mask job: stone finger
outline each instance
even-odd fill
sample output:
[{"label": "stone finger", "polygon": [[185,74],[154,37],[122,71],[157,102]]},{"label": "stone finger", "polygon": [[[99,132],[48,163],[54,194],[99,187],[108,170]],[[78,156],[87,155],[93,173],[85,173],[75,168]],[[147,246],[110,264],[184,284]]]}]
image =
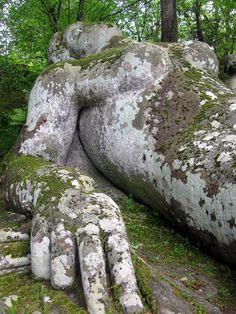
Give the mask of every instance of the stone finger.
[{"label": "stone finger", "polygon": [[30,265],[30,254],[29,242],[27,241],[19,241],[17,242],[13,242],[1,243],[0,246],[0,275],[4,274],[5,272],[9,272],[13,271],[18,268],[24,267]]},{"label": "stone finger", "polygon": [[33,219],[32,223],[31,238],[30,242],[31,252],[31,268],[32,272],[37,278],[42,279],[46,279],[46,280],[51,278],[51,265],[50,242],[50,235],[48,231],[48,224],[45,218],[37,214]]},{"label": "stone finger", "polygon": [[83,287],[84,294],[87,305],[88,312],[91,314],[100,314],[105,313],[108,305],[108,296],[106,290],[106,281],[105,262],[103,252],[102,245],[99,234],[99,227],[93,223],[89,223],[84,227],[78,229],[78,237],[77,239],[79,255],[81,275]]},{"label": "stone finger", "polygon": [[51,283],[54,288],[64,289],[70,287],[73,283],[75,279],[75,242],[74,238],[72,234],[69,230],[65,230],[63,223],[58,223],[54,228],[51,234]]},{"label": "stone finger", "polygon": [[122,219],[118,218],[105,218],[100,221],[100,227],[102,231],[105,236],[107,251],[108,262],[113,281],[116,288],[119,293],[119,301],[123,309],[124,313],[139,313],[143,312],[143,306],[142,302],[140,298],[135,274],[128,243],[126,235],[125,227]]},{"label": "stone finger", "polygon": [[29,240],[29,235],[27,233],[19,232],[21,231],[16,231],[11,228],[6,228],[8,229],[0,229],[0,243],[3,243],[15,241],[24,241]]},{"label": "stone finger", "polygon": [[18,267],[18,264],[17,267],[13,267],[8,269],[3,269],[1,270],[0,268],[0,277],[3,276],[7,275],[12,273],[17,274],[27,273],[30,272],[30,266],[26,266]]}]

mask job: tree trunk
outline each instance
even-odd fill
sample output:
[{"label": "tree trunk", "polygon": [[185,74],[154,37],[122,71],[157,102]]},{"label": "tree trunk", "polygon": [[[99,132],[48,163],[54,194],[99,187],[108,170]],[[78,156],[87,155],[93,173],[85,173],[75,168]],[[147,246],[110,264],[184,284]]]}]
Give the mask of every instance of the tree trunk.
[{"label": "tree trunk", "polygon": [[196,24],[196,36],[197,40],[204,42],[204,38],[201,26],[200,16],[201,8],[201,2],[199,1],[195,1],[194,5],[194,9]]},{"label": "tree trunk", "polygon": [[54,5],[50,4],[49,2],[44,0],[40,0],[44,12],[47,16],[49,20],[49,22],[54,33],[60,31],[60,25],[59,21],[61,13],[62,5],[62,0],[60,0]]},{"label": "tree trunk", "polygon": [[82,21],[84,17],[85,9],[85,1],[87,0],[79,0],[78,8],[77,21]]},{"label": "tree trunk", "polygon": [[176,0],[161,0],[161,41],[164,42],[176,42],[177,40],[177,23],[176,4]]}]

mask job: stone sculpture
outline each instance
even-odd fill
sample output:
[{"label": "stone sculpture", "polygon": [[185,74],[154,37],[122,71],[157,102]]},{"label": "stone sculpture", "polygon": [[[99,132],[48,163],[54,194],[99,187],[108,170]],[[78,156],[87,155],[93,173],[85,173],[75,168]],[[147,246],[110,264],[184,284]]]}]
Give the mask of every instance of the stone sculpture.
[{"label": "stone sculpture", "polygon": [[76,168],[66,167],[72,166],[88,170],[84,150],[92,162],[112,183],[158,211],[176,226],[199,241],[213,253],[229,263],[236,263],[235,165],[236,127],[236,95],[217,79],[218,62],[212,50],[205,43],[189,42],[178,44],[163,44],[139,43],[123,38],[119,30],[112,26],[76,23],[68,27],[63,34],[55,34],[49,47],[49,62],[56,62],[39,76],[30,94],[27,122],[16,145],[5,161],[6,168],[3,178],[3,191],[6,204],[15,210],[32,215],[33,223],[31,238],[32,271],[39,278],[50,279],[55,288],[65,288],[71,285],[75,277],[75,249],[77,240],[84,293],[89,313],[103,313],[107,310],[106,275],[104,257],[104,244],[112,278],[121,291],[119,300],[124,312],[133,313],[141,312],[143,307],[139,296],[124,226],[119,209],[111,198],[95,189],[93,179],[83,174]]}]

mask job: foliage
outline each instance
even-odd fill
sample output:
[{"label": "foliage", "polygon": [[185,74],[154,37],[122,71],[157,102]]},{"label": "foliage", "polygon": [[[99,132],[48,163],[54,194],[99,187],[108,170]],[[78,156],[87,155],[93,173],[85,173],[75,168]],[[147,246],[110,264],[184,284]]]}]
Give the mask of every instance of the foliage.
[{"label": "foliage", "polygon": [[177,1],[178,6],[179,26],[179,38],[182,40],[197,40],[196,19],[195,8],[197,3],[199,4],[201,29],[203,33],[204,41],[213,47],[220,61],[223,62],[226,55],[232,53],[236,53],[236,23],[235,25],[236,5],[234,0],[217,0],[213,1],[205,0],[188,0],[184,1]]},{"label": "foliage", "polygon": [[26,107],[22,107],[24,108],[14,108],[9,111],[0,112],[0,135],[1,133],[0,142],[0,158],[2,158],[12,146],[18,135],[21,127],[25,121],[26,117]]},{"label": "foliage", "polygon": [[20,129],[26,118],[26,110],[27,98],[33,83],[38,74],[38,68],[24,64],[17,63],[18,60],[16,60],[12,57],[8,57],[2,56],[0,59],[0,136],[0,158],[2,158],[6,152],[10,149],[19,133]]},{"label": "foliage", "polygon": [[13,58],[6,58],[0,56],[0,95],[5,94],[13,92],[19,92],[28,93],[32,87],[32,83],[35,79],[38,73],[37,67],[29,66],[25,63],[18,63],[18,61]]},{"label": "foliage", "polygon": [[26,1],[23,1],[21,5],[15,5],[14,1],[9,8],[9,17],[7,23],[9,29],[13,37],[13,42],[14,48],[10,53],[17,59],[22,61],[19,62],[27,63],[28,65],[35,64],[42,66],[46,66],[47,50],[48,43],[53,33],[47,20],[45,16],[42,12],[40,1],[30,0]]},{"label": "foliage", "polygon": [[[115,24],[122,29],[125,35],[132,37],[138,40],[151,40],[156,42],[160,41],[161,18],[160,15],[160,0],[125,0],[121,1],[115,0],[28,0],[23,1],[15,0],[0,0],[1,22],[0,36],[2,44],[1,51],[9,54],[20,60],[24,60],[29,64],[41,64],[41,66],[46,64],[46,54],[48,43],[54,31],[62,30],[69,24],[75,22],[78,16],[85,22],[102,22]],[[236,35],[235,16],[235,1],[231,0],[178,0],[177,4],[178,26],[179,40],[199,39],[199,31],[202,32],[203,40],[213,46],[221,61],[226,54],[235,52],[235,39]],[[83,9],[83,12],[79,13],[78,9]]]}]

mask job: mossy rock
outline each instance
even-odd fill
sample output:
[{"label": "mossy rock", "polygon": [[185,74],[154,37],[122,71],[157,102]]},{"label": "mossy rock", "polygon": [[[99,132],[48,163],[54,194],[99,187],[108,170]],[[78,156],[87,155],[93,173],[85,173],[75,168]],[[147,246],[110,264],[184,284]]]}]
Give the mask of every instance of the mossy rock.
[{"label": "mossy rock", "polygon": [[128,46],[129,45],[123,44],[116,48],[109,48],[101,52],[94,54],[89,55],[86,57],[79,60],[67,60],[50,65],[47,69],[43,71],[41,75],[43,76],[47,74],[51,71],[58,68],[64,68],[65,64],[69,64],[73,66],[76,66],[81,67],[82,70],[84,70],[95,65],[99,63],[110,62],[108,63],[112,64],[117,60],[120,58],[124,51]]}]

